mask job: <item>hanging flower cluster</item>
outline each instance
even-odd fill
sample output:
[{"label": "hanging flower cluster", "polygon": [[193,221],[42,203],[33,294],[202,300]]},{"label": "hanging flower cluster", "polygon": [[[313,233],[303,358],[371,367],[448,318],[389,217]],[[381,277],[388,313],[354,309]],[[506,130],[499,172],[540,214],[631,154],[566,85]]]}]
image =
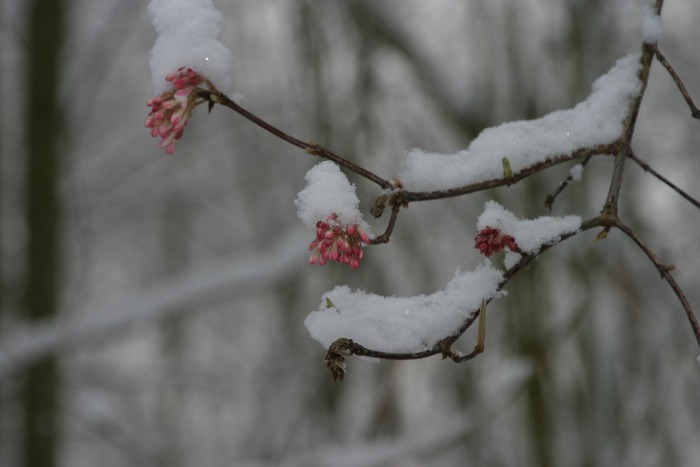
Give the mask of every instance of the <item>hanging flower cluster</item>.
[{"label": "hanging flower cluster", "polygon": [[512,251],[518,251],[519,249],[517,244],[512,236],[502,234],[499,229],[490,227],[488,226],[476,234],[475,241],[475,248],[479,249],[481,253],[487,257],[499,252],[507,246]]},{"label": "hanging flower cluster", "polygon": [[147,100],[146,105],[151,109],[145,121],[145,127],[150,128],[152,137],[162,137],[160,145],[169,155],[174,153],[176,144],[181,138],[185,127],[196,106],[204,102],[204,98],[198,100],[195,91],[200,84],[205,83],[210,90],[214,91],[213,85],[204,77],[191,68],[182,66],[177,72],[169,74],[165,79],[172,84],[174,88],[154,98]]},{"label": "hanging flower cluster", "polygon": [[362,245],[370,242],[369,234],[357,225],[343,226],[337,219],[337,214],[331,214],[324,221],[319,221],[316,225],[316,237],[309,246],[309,250],[313,250],[309,260],[310,264],[315,264],[324,265],[328,260],[348,264],[352,270],[358,268],[363,255]]}]

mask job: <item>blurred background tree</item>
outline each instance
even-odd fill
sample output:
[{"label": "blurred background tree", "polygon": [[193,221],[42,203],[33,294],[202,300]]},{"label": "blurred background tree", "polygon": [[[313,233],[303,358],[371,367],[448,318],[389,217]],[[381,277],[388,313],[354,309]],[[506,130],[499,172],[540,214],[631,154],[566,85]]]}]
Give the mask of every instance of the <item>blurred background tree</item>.
[{"label": "blurred background tree", "polygon": [[[486,354],[459,367],[440,360],[371,364],[352,358],[347,381],[334,385],[321,362],[324,352],[302,326],[307,312],[317,308],[322,293],[339,283],[381,294],[414,295],[442,288],[458,268],[470,269],[481,260],[473,245],[476,219],[486,199],[496,199],[521,218],[546,214],[544,200],[571,168],[559,166],[513,187],[455,199],[413,204],[400,217],[390,244],[368,248],[361,268],[353,273],[334,263],[321,268],[306,265],[304,240],[286,247],[300,252],[294,272],[261,279],[246,292],[206,298],[178,307],[169,320],[133,327],[92,343],[74,342],[50,359],[56,382],[33,384],[29,368],[2,378],[0,465],[131,466],[247,465],[352,466],[550,465],[693,466],[700,462],[697,348],[676,298],[638,250],[618,234],[594,245],[592,232],[556,247],[508,285],[509,297],[490,306]],[[60,3],[13,0],[0,4],[1,96],[0,155],[2,343],[26,330],[28,319],[18,313],[29,296],[63,323],[88,322],[119,310],[128,313],[131,299],[222,261],[233,266],[294,236],[299,224],[293,201],[315,159],[276,140],[224,108],[197,112],[174,156],[164,155],[142,126],[151,89],[147,55],[155,36],[142,2],[65,0],[66,41],[60,41],[61,14],[43,14],[48,26],[34,27],[39,5]],[[397,172],[405,150],[415,146],[440,153],[463,149],[482,129],[510,120],[534,118],[575,104],[588,95],[592,81],[610,68],[617,58],[640,49],[641,0],[611,2],[574,0],[374,1],[249,0],[217,4],[227,20],[224,41],[234,53],[234,80],[248,107],[301,139],[313,139],[389,178]],[[700,212],[645,173],[630,164],[623,189],[622,215],[671,263],[692,304],[700,304],[697,236]],[[669,77],[655,64],[633,142],[638,155],[694,195],[700,132]],[[695,97],[700,95],[699,8],[692,0],[667,0],[663,14],[665,31],[661,45]],[[554,205],[554,214],[596,215],[606,195],[611,161],[600,159],[588,164],[582,182],[570,186]],[[31,419],[26,390],[54,386],[40,402],[54,405],[56,448],[41,448],[44,461],[19,452]],[[33,186],[57,209],[36,222],[52,222],[54,231],[26,218]],[[22,100],[43,86],[58,93],[36,109]],[[37,266],[29,259],[39,235],[61,248],[41,255]],[[377,191],[352,175],[367,213]],[[41,65],[57,71],[28,72],[38,43],[46,44]],[[43,286],[34,273],[50,278],[54,286]],[[32,173],[50,178],[34,186]],[[465,350],[473,346],[471,333],[463,338]],[[47,130],[36,129],[37,120],[49,121]]]}]

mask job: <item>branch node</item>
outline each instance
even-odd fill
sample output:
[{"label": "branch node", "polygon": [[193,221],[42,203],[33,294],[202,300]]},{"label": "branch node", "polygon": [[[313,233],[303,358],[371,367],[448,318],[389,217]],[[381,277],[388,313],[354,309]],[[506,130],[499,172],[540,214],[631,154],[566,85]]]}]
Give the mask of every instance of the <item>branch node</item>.
[{"label": "branch node", "polygon": [[594,242],[597,242],[606,239],[610,231],[610,227],[606,227],[595,236]]},{"label": "branch node", "polygon": [[307,154],[315,156],[320,156],[322,150],[319,144],[312,140],[309,140],[305,149],[304,149]]},{"label": "branch node", "polygon": [[375,218],[381,217],[387,204],[390,194],[386,193],[383,193],[376,199],[370,211],[371,215]]},{"label": "branch node", "polygon": [[438,348],[443,360],[449,358],[456,362],[458,362],[459,355],[455,353],[455,352],[451,350],[451,340],[450,339],[439,341]]},{"label": "branch node", "polygon": [[330,371],[334,381],[343,380],[346,373],[346,369],[345,356],[352,355],[352,349],[355,344],[351,339],[341,338],[331,344],[325,357],[324,362]]},{"label": "branch node", "polygon": [[662,279],[665,279],[667,274],[676,269],[676,265],[672,264],[659,264],[657,267],[658,270]]},{"label": "branch node", "polygon": [[513,181],[513,174],[509,159],[507,157],[503,157],[502,159],[503,173],[503,177],[507,182],[507,186],[508,186],[512,185]]}]

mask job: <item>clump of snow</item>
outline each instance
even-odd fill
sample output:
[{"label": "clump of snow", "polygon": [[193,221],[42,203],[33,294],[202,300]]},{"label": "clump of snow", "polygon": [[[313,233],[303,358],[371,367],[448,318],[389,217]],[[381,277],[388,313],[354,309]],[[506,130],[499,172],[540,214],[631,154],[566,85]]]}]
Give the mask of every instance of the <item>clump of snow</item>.
[{"label": "clump of snow", "polygon": [[151,0],[148,6],[148,12],[158,36],[150,56],[150,66],[152,74],[154,95],[159,95],[168,90],[171,84],[165,81],[165,77],[183,67],[190,67],[208,79],[223,93],[232,93],[232,80],[230,76],[231,62],[231,53],[219,40],[223,31],[224,19],[222,14],[214,5],[211,0]]},{"label": "clump of snow", "polygon": [[649,3],[643,8],[642,25],[642,29],[643,39],[645,43],[656,43],[661,39],[662,33],[662,25],[661,18],[656,9],[653,3]]},{"label": "clump of snow", "polygon": [[570,175],[573,181],[577,182],[581,181],[584,168],[582,164],[576,164],[576,165],[572,167],[570,171]]},{"label": "clump of snow", "polygon": [[418,149],[412,149],[407,153],[399,178],[406,189],[413,191],[434,191],[455,188],[483,181],[504,178],[503,157],[507,158],[514,174],[557,155],[569,154],[575,150],[613,142],[621,136],[631,99],[638,95],[641,90],[639,54],[633,54],[619,60],[611,70],[594,82],[590,96],[572,109],[556,111],[536,120],[511,122],[485,130],[465,149],[453,154],[428,153]]},{"label": "clump of snow", "polygon": [[[537,254],[542,246],[554,243],[560,240],[563,235],[576,232],[581,228],[581,217],[572,215],[563,217],[542,216],[535,219],[525,220],[519,219],[513,214],[494,201],[486,201],[484,210],[477,220],[477,232],[489,227],[499,229],[502,234],[512,236],[522,252],[530,254]],[[511,267],[519,258],[515,252],[508,261],[512,264],[505,267]]]},{"label": "clump of snow", "polygon": [[458,272],[445,289],[430,295],[421,295],[413,297],[386,297],[360,291],[351,291],[348,286],[338,286],[324,294],[319,309],[310,313],[304,322],[311,336],[327,348],[338,338],[348,338],[363,346],[379,351],[405,353],[427,350],[446,337],[454,333],[471,313],[480,307],[482,301],[500,297],[506,293],[497,289],[503,278],[502,273],[488,263],[470,272]]},{"label": "clump of snow", "polygon": [[296,196],[295,204],[298,209],[298,216],[307,227],[315,230],[317,222],[326,219],[333,214],[337,215],[336,219],[340,224],[348,226],[357,225],[363,230],[369,233],[370,226],[364,221],[358,208],[359,204],[354,185],[350,183],[346,176],[333,161],[323,161],[311,168],[306,175],[307,186]]},{"label": "clump of snow", "polygon": [[504,266],[507,270],[513,267],[521,260],[522,256],[521,254],[510,250],[505,250],[505,253],[503,261]]}]

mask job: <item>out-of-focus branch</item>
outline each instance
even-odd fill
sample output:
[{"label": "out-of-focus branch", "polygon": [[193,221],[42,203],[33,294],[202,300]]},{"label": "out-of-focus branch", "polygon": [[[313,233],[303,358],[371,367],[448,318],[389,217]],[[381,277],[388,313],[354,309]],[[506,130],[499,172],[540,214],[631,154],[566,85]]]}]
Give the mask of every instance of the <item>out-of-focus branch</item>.
[{"label": "out-of-focus branch", "polygon": [[138,295],[126,297],[111,308],[95,314],[94,318],[87,319],[83,316],[73,320],[59,320],[29,328],[23,332],[15,330],[12,334],[0,337],[0,381],[44,357],[70,349],[101,342],[135,327],[203,309],[202,304],[215,302],[255,288],[268,286],[272,281],[283,280],[299,267],[305,254],[300,246],[306,243],[307,231],[287,232],[279,242],[266,250],[233,260],[229,259],[218,264],[174,278],[165,284]]},{"label": "out-of-focus branch", "polygon": [[665,68],[671,76],[689,107],[693,118],[700,119],[700,109],[695,104],[683,82],[680,77],[665,56],[660,50],[657,44],[651,44],[651,48],[657,59]]}]

